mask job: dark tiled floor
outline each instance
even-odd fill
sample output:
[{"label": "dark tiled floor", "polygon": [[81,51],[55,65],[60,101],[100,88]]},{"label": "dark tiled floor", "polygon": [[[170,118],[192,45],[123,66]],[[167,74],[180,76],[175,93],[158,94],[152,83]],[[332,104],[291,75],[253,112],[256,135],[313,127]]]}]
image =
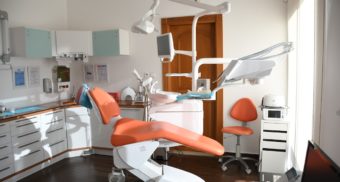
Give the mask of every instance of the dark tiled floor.
[{"label": "dark tiled floor", "polygon": [[[108,182],[108,174],[110,173],[112,166],[112,157],[97,155],[92,155],[85,157],[77,157],[63,160],[49,167],[22,180],[22,181],[47,182],[67,182],[71,181],[92,182]],[[209,157],[196,156],[180,155],[176,154],[171,156],[167,164],[193,173],[199,176],[208,182],[230,182],[259,181],[259,175],[255,169],[254,164],[249,164],[254,172],[249,175],[247,175],[241,167],[237,163],[231,164],[228,171],[224,172],[221,170],[220,165],[217,161],[217,158]],[[124,173],[127,177],[127,182],[134,182],[139,180],[131,174],[127,172]]]}]

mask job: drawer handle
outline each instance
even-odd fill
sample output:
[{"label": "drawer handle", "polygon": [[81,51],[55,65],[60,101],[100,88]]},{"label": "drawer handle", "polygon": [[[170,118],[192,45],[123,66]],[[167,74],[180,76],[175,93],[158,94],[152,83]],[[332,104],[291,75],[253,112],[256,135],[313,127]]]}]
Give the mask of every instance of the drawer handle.
[{"label": "drawer handle", "polygon": [[273,142],[277,142],[286,143],[287,141],[286,140],[282,140],[270,139],[263,139],[263,141]]},{"label": "drawer handle", "polygon": [[25,124],[17,126],[16,127],[18,128],[30,125],[34,124],[33,125],[37,122],[32,122],[30,123]]},{"label": "drawer handle", "polygon": [[264,148],[261,150],[265,151],[269,151],[278,152],[283,152],[283,153],[287,151],[283,149],[274,149]]},{"label": "drawer handle", "polygon": [[9,158],[8,156],[1,158],[0,161],[2,161]]},{"label": "drawer handle", "polygon": [[30,119],[36,119],[38,117],[34,117],[27,119],[17,120],[16,123],[17,123],[29,120]]},{"label": "drawer handle", "polygon": [[23,145],[18,147],[18,148],[22,148],[39,142],[41,141],[37,140],[36,141]]},{"label": "drawer handle", "polygon": [[63,121],[63,119],[58,119],[60,120],[56,120],[45,124],[48,125],[52,124]]},{"label": "drawer handle", "polygon": [[60,141],[50,145],[50,147],[51,147],[64,142],[64,140],[63,140],[61,141]]},{"label": "drawer handle", "polygon": [[10,169],[10,167],[6,167],[6,168],[0,170],[0,173],[9,169]]},{"label": "drawer handle", "polygon": [[263,130],[263,132],[267,132],[278,133],[287,133],[287,131],[271,130]]},{"label": "drawer handle", "polygon": [[57,111],[55,112],[45,114],[47,115],[51,115],[63,112],[61,111]]},{"label": "drawer handle", "polygon": [[34,132],[29,133],[22,135],[21,135],[16,138],[20,138],[31,135],[39,132],[40,131],[36,131]]},{"label": "drawer handle", "polygon": [[0,136],[0,138],[3,138],[7,136],[8,135],[4,135]]},{"label": "drawer handle", "polygon": [[1,127],[5,126],[5,124],[0,124],[0,128]]},{"label": "drawer handle", "polygon": [[38,150],[31,152],[28,154],[23,157],[25,157],[36,153],[40,151],[41,150]]},{"label": "drawer handle", "polygon": [[0,146],[0,150],[7,148],[9,146],[2,146],[1,148]]},{"label": "drawer handle", "polygon": [[47,134],[53,133],[60,130],[65,129],[63,128],[64,127],[60,128],[50,131],[47,132]]}]

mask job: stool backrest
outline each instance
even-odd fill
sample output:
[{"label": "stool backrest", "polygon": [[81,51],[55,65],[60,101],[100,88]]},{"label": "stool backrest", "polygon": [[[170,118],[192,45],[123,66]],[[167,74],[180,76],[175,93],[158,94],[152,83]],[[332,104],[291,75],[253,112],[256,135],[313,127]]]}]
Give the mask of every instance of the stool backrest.
[{"label": "stool backrest", "polygon": [[244,122],[248,122],[253,121],[257,119],[257,111],[255,106],[251,99],[247,98],[241,98],[234,104],[230,112],[230,116],[235,119]]}]

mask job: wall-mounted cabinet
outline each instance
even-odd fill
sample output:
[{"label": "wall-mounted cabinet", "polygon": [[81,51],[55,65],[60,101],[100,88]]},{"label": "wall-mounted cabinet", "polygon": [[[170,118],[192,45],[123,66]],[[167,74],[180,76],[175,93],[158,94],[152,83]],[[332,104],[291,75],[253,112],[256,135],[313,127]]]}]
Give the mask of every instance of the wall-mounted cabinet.
[{"label": "wall-mounted cabinet", "polygon": [[11,28],[10,36],[11,38],[12,56],[17,57],[40,58],[48,58],[52,57],[52,50],[51,35],[50,31],[23,27],[17,27],[15,28]]},{"label": "wall-mounted cabinet", "polygon": [[96,56],[111,56],[128,55],[130,54],[129,41],[129,32],[125,30],[120,29],[116,29],[114,30],[94,31],[93,32],[93,55]]},{"label": "wall-mounted cabinet", "polygon": [[93,56],[92,37],[92,32],[90,31],[55,31],[55,51],[54,56],[60,56],[64,54],[71,53],[84,53],[89,56]]}]

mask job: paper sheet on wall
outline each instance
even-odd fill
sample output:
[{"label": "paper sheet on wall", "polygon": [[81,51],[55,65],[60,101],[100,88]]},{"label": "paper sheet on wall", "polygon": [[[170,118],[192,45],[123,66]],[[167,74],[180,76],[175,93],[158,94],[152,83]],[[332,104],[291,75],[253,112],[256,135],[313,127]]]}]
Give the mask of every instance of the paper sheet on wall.
[{"label": "paper sheet on wall", "polygon": [[97,80],[101,82],[108,82],[108,74],[107,65],[96,65],[97,76]]},{"label": "paper sheet on wall", "polygon": [[13,84],[14,88],[18,88],[25,87],[26,85],[26,68],[24,67],[13,67],[12,73],[13,75]]},{"label": "paper sheet on wall", "polygon": [[28,67],[28,80],[29,86],[34,87],[40,86],[40,67],[36,66]]},{"label": "paper sheet on wall", "polygon": [[92,64],[85,64],[84,67],[84,72],[85,76],[84,74],[85,80],[87,82],[93,82],[95,79],[95,74],[94,65]]}]

